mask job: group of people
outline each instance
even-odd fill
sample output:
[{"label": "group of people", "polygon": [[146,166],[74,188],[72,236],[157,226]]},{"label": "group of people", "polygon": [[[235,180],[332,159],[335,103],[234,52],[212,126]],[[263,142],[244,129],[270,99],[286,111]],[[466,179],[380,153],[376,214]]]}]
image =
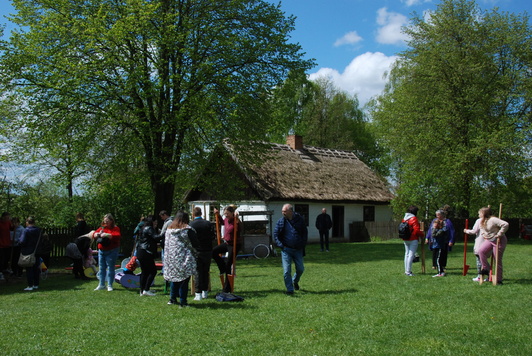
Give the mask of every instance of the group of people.
[{"label": "group of people", "polygon": [[26,268],[26,275],[28,286],[25,290],[27,291],[39,289],[40,277],[42,270],[42,263],[49,267],[50,255],[52,248],[47,234],[35,225],[35,219],[29,216],[25,221],[25,227],[22,226],[19,218],[13,217],[7,212],[3,212],[0,218],[0,280],[11,277],[17,278],[21,278],[23,273],[23,268],[18,265],[20,255],[35,254],[35,262],[33,266]]},{"label": "group of people", "polygon": [[[424,239],[432,252],[432,268],[438,271],[433,277],[444,277],[447,265],[447,256],[455,241],[455,229],[444,208],[436,211],[436,216],[432,221],[426,233],[422,231],[417,217],[418,207],[410,206],[407,210],[402,221],[407,222],[410,228],[410,237],[404,239],[405,252],[404,261],[405,275],[413,277],[412,266],[420,239]],[[464,229],[464,234],[476,235],[474,250],[477,262],[477,269],[478,275],[472,281],[479,281],[484,275],[488,275],[491,267],[488,260],[491,255],[498,255],[498,261],[496,274],[497,278],[497,284],[502,284],[503,278],[502,258],[507,242],[505,234],[509,227],[508,223],[494,216],[491,207],[483,207],[478,212],[478,218],[472,229]]]},{"label": "group of people", "polygon": [[[158,242],[163,246],[162,257],[163,261],[164,279],[170,283],[170,299],[167,304],[177,304],[183,307],[187,306],[188,285],[193,275],[195,279],[195,300],[208,298],[210,265],[212,259],[216,262],[223,285],[223,291],[227,293],[232,291],[232,278],[234,274],[234,253],[241,248],[240,230],[242,232],[242,223],[238,217],[235,206],[229,205],[223,211],[223,218],[218,209],[214,209],[215,219],[223,224],[223,233],[218,244],[213,249],[213,241],[216,236],[216,230],[211,222],[203,218],[201,207],[195,207],[192,212],[194,220],[190,221],[188,213],[180,211],[172,218],[164,210],[159,214],[165,221],[160,233],[156,234],[157,221],[151,217],[145,219],[136,247],[136,254],[142,268],[141,281],[141,295],[156,295],[150,290],[156,271],[154,259]],[[305,219],[299,214],[295,212],[292,205],[286,203],[282,209],[283,217],[277,222],[273,235],[278,247],[282,248],[282,260],[286,293],[292,295],[299,287],[299,282],[304,270],[303,258],[308,237]],[[294,262],[295,272],[292,276],[291,267]]]}]

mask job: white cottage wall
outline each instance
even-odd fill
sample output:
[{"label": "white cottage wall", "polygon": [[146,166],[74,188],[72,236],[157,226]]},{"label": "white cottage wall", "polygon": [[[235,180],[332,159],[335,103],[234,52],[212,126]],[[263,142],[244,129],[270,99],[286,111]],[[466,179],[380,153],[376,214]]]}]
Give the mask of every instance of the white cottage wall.
[{"label": "white cottage wall", "polygon": [[[282,215],[281,211],[284,204],[289,203],[293,205],[300,204],[308,205],[309,219],[308,231],[309,243],[319,243],[319,233],[315,226],[316,217],[321,213],[322,208],[326,208],[329,215],[333,216],[332,211],[334,206],[344,207],[343,237],[338,237],[332,238],[332,231],[330,237],[330,241],[345,241],[349,239],[349,224],[353,222],[359,222],[363,221],[364,215],[364,206],[374,206],[375,212],[375,221],[379,222],[392,221],[392,211],[391,206],[387,205],[355,204],[312,203],[300,202],[270,202],[266,203],[262,201],[246,201],[235,203],[238,206],[237,211],[264,211],[269,210],[273,211],[272,220],[273,229]],[[189,203],[189,209],[191,210],[196,206],[202,207],[204,218],[209,219],[211,213],[211,205],[218,205],[218,203],[213,201],[194,201]],[[258,216],[247,216],[245,221],[256,220],[268,220],[267,216]]]}]

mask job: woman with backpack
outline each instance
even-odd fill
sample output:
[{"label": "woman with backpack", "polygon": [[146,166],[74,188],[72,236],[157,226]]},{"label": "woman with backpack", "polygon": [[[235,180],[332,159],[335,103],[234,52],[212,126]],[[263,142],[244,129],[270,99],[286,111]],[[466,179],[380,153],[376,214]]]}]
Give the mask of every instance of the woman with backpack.
[{"label": "woman with backpack", "polygon": [[404,235],[400,236],[404,240],[405,252],[404,260],[405,274],[407,276],[415,276],[412,272],[412,266],[415,255],[419,242],[419,238],[422,238],[424,234],[420,229],[420,225],[418,220],[416,216],[418,211],[418,207],[412,205],[408,208],[402,221],[402,223],[406,222],[405,230],[400,228],[400,235],[402,229]]}]

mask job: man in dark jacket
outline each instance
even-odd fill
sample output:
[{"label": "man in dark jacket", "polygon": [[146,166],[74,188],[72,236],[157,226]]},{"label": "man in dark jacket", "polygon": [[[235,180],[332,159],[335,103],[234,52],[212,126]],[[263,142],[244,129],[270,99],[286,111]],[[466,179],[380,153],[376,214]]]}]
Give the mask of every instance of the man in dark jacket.
[{"label": "man in dark jacket", "polygon": [[[279,219],[275,227],[273,235],[277,245],[282,249],[282,261],[284,273],[284,280],[287,291],[286,294],[290,295],[294,294],[294,289],[299,291],[299,282],[304,270],[304,265],[303,261],[304,251],[308,238],[308,233],[305,220],[301,215],[293,211],[293,206],[289,204],[285,204],[282,209],[283,218]],[[296,271],[293,278],[291,274],[291,263],[294,262]]]},{"label": "man in dark jacket", "polygon": [[209,273],[211,261],[212,247],[213,240],[215,239],[215,230],[211,222],[202,218],[202,209],[196,206],[193,210],[193,214],[194,220],[188,224],[196,231],[199,242],[197,265],[198,279],[195,283],[195,296],[194,300],[206,299],[208,296],[209,280]]},{"label": "man in dark jacket", "polygon": [[320,238],[321,252],[325,251],[324,250],[324,241],[325,243],[325,247],[327,252],[329,252],[329,231],[332,227],[332,222],[331,218],[327,213],[326,208],[322,208],[322,213],[317,216],[315,226],[318,229]]}]

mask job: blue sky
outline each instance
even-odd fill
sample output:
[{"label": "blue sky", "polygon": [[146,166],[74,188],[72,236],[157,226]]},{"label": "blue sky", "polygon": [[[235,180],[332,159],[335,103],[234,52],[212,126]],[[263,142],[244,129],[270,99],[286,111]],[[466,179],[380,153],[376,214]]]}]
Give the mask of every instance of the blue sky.
[{"label": "blue sky", "polygon": [[[296,16],[296,28],[292,35],[292,42],[299,42],[309,58],[315,58],[317,66],[308,72],[311,79],[321,76],[328,76],[341,89],[358,96],[362,104],[366,103],[371,97],[380,93],[384,86],[383,73],[388,70],[395,59],[396,54],[405,49],[404,38],[400,31],[401,26],[407,24],[413,12],[422,15],[427,11],[434,10],[440,1],[432,0],[283,0],[280,8],[288,15]],[[532,15],[532,0],[477,0],[477,4],[484,9],[490,9],[496,6],[501,10],[516,13],[526,12]],[[7,23],[3,15],[13,11],[9,0],[0,0],[0,23]],[[266,0],[277,5],[279,0]]]},{"label": "blue sky", "polygon": [[[311,79],[321,76],[327,76],[340,88],[352,94],[356,94],[362,104],[366,103],[371,97],[380,93],[384,86],[383,74],[395,60],[396,54],[406,49],[404,38],[400,30],[401,26],[407,24],[414,12],[421,16],[428,11],[435,10],[440,1],[432,0],[285,0],[280,3],[284,13],[296,16],[296,28],[292,36],[292,41],[300,43],[308,58],[314,58],[318,65],[309,72]],[[532,14],[532,0],[477,0],[477,4],[485,10],[497,7],[502,11]],[[279,1],[269,0],[274,4]]]}]

